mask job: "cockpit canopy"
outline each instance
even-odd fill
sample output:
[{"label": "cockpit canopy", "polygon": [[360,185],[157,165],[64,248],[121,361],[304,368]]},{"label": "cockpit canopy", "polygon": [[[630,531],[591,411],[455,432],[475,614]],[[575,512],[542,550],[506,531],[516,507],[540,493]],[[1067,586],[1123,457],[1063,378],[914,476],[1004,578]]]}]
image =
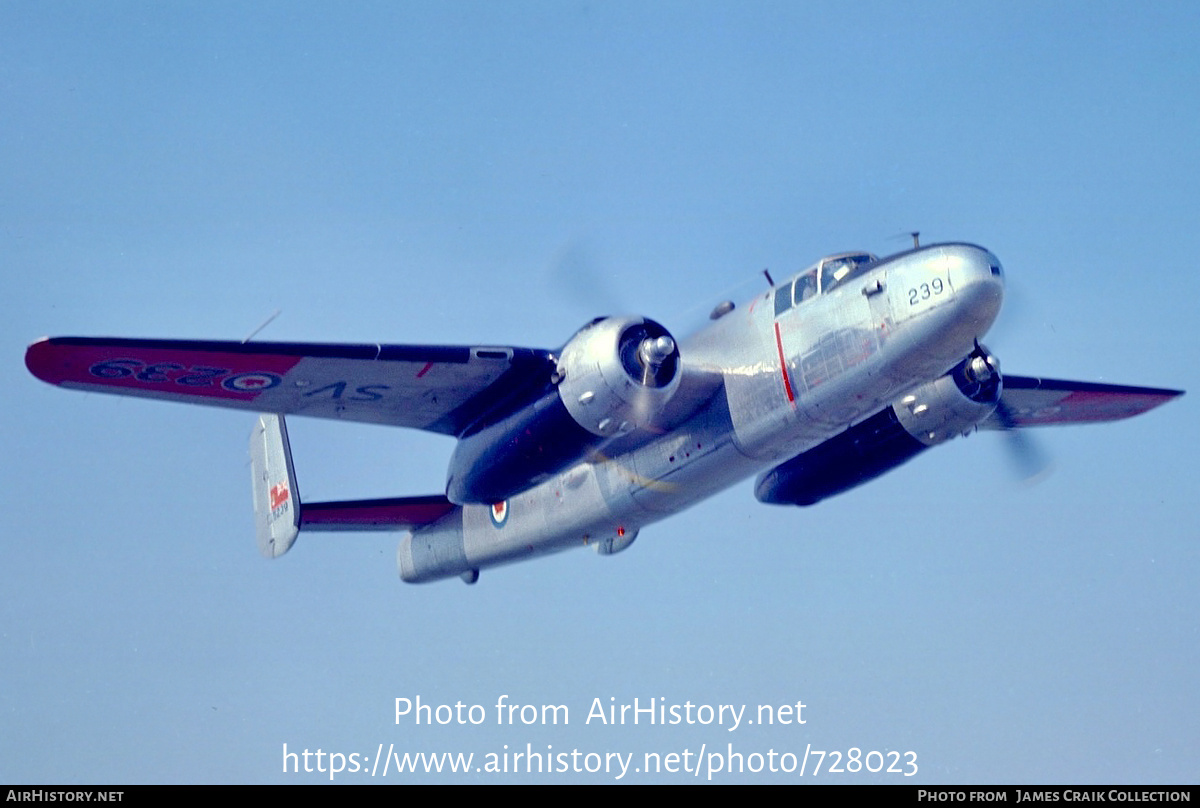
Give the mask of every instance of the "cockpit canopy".
[{"label": "cockpit canopy", "polygon": [[818,295],[827,293],[843,282],[861,274],[879,260],[875,255],[865,252],[849,252],[830,256],[823,258],[789,284],[776,289],[775,298],[775,312],[777,316],[790,308]]}]

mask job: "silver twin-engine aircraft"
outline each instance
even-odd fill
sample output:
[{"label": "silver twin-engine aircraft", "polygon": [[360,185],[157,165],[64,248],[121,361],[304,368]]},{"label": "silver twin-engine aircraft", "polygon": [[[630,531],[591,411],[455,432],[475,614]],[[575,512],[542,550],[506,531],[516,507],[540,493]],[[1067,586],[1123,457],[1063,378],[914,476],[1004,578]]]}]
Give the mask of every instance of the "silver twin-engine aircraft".
[{"label": "silver twin-engine aircraft", "polygon": [[[641,529],[755,474],[755,495],[768,504],[810,505],[873,479],[930,447],[977,429],[1009,430],[1042,425],[1108,421],[1137,415],[1180,395],[1181,391],[1001,375],[997,359],[979,342],[999,313],[1005,288],[1001,264],[989,250],[962,242],[916,247],[882,259],[865,252],[834,255],[742,305],[724,302],[713,311],[712,323],[680,343],[661,324],[639,316],[601,317],[584,326],[557,351],[495,345],[438,346],[225,342],[65,337],[40,340],[27,349],[26,365],[40,380],[70,388],[265,412],[250,439],[258,546],[268,558],[287,553],[300,531],[406,531],[397,552],[400,578],[411,583],[457,576],[474,583],[481,569],[582,545],[607,555],[629,548]],[[284,420],[285,413],[429,430],[457,438],[444,494],[354,501],[301,503]]]}]

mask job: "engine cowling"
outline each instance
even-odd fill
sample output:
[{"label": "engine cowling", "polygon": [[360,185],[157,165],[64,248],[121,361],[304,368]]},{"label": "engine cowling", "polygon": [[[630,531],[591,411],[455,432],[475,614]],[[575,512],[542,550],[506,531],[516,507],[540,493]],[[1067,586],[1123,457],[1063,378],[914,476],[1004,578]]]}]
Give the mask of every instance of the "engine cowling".
[{"label": "engine cowling", "polygon": [[869,481],[898,466],[930,447],[970,431],[995,410],[1000,399],[1002,383],[997,360],[980,347],[944,376],[920,386],[885,409],[818,446],[799,455],[761,475],[756,482],[755,496],[762,502],[778,504],[810,505]]},{"label": "engine cowling", "polygon": [[576,423],[594,435],[607,438],[625,434],[649,425],[661,412],[679,385],[679,354],[675,341],[663,326],[652,320],[634,317],[599,319],[580,330],[563,348],[558,363],[559,393],[564,405]]},{"label": "engine cowling", "polygon": [[575,463],[607,442],[653,423],[679,385],[679,354],[675,341],[661,324],[641,317],[599,318],[576,333],[559,353],[546,393],[460,438],[450,462],[446,496],[457,504],[495,504],[527,489]]},{"label": "engine cowling", "polygon": [[996,409],[1002,390],[1002,381],[997,360],[980,347],[945,375],[918,388],[892,405],[898,421],[907,433],[927,447],[933,446],[969,431]]}]

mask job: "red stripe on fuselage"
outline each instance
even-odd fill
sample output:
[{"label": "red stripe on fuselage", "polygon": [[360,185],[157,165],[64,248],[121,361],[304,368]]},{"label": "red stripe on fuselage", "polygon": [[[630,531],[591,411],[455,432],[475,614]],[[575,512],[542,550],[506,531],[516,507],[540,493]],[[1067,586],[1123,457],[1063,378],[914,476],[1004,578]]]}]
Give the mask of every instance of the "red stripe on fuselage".
[{"label": "red stripe on fuselage", "polygon": [[781,368],[783,383],[787,399],[791,405],[795,406],[795,399],[783,351],[780,329],[777,321],[774,328],[776,342]]}]

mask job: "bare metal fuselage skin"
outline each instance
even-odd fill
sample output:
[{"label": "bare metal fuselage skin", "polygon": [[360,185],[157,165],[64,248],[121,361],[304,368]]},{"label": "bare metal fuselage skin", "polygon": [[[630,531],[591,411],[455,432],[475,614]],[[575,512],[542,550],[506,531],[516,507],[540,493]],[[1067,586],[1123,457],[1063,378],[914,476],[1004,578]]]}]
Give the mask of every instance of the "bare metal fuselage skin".
[{"label": "bare metal fuselage skin", "polygon": [[[1003,299],[1003,275],[995,255],[969,243],[922,247],[869,265],[841,280],[809,270],[737,307],[679,346],[686,373],[673,406],[687,415],[660,434],[634,433],[606,444],[600,452],[495,505],[464,504],[451,510],[444,518],[403,537],[397,553],[402,579],[416,583],[458,575],[471,579],[480,569],[585,544],[607,554],[626,548],[643,527],[679,511],[747,477],[764,472],[824,442],[941,377],[970,354],[996,318]],[[819,279],[821,289],[800,288]],[[710,387],[694,379],[720,379]]]}]

